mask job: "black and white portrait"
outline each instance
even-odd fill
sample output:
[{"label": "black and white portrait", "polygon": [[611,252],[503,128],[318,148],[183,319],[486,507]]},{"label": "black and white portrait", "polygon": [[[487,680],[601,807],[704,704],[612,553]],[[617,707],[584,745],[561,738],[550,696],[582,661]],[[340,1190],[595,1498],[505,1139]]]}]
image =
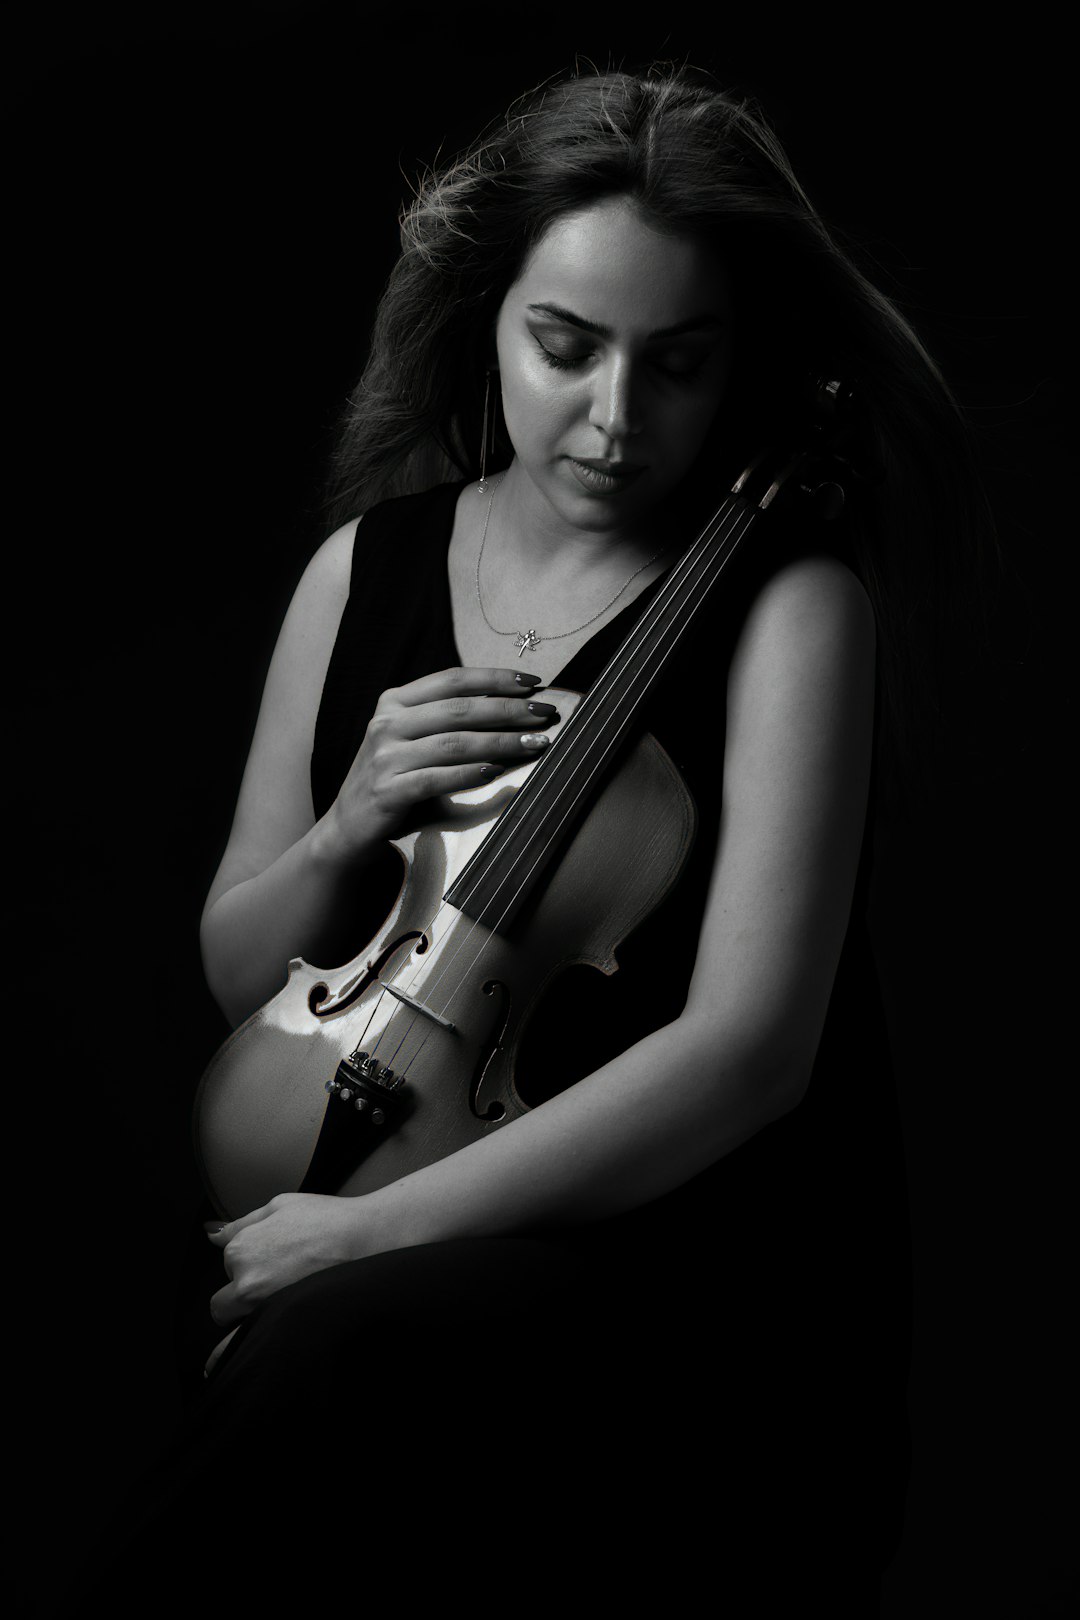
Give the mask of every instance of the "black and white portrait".
[{"label": "black and white portrait", "polygon": [[1069,487],[1061,470],[1060,104],[1046,24],[945,31],[940,16],[710,14],[690,5],[612,12],[276,3],[67,9],[14,24],[9,100],[12,419],[9,633],[13,1158],[9,1296],[17,1612],[28,1616],[331,1615],[358,1604],[522,1617],[562,1607],[675,1615],[1050,1618],[1076,1601],[1065,1495],[1066,1097],[1063,1028]]}]

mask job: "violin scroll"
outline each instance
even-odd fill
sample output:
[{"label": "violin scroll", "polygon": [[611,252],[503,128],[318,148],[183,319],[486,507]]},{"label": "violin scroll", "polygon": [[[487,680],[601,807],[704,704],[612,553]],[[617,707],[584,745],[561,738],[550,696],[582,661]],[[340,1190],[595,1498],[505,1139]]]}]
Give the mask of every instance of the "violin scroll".
[{"label": "violin scroll", "polygon": [[884,472],[868,451],[855,409],[855,391],[841,380],[820,375],[812,380],[813,416],[799,431],[788,435],[781,449],[774,447],[761,451],[736,480],[731,492],[765,511],[790,489],[809,499],[816,517],[829,522],[839,516],[846,504],[848,486],[853,482],[867,483],[879,481]]}]

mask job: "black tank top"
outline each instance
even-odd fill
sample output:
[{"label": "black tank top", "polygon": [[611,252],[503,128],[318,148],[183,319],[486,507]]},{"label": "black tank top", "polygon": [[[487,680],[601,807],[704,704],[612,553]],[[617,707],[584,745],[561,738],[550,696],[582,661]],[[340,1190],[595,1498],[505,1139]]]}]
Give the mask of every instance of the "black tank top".
[{"label": "black tank top", "polygon": [[[872,849],[867,829],[850,922],[809,1090],[800,1105],[689,1183],[644,1208],[591,1228],[584,1241],[629,1246],[637,1262],[648,1252],[660,1274],[684,1286],[723,1257],[728,1292],[736,1275],[755,1297],[767,1275],[770,1289],[816,1312],[858,1309],[864,1325],[875,1319],[903,1358],[906,1341],[908,1256],[906,1198],[894,1085],[866,918]],[[580,1073],[562,1075],[569,1083],[678,1016],[685,1002],[717,839],[722,792],[726,674],[739,628],[754,594],[797,545],[770,534],[732,564],[704,622],[680,645],[642,718],[682,773],[699,812],[695,844],[672,894],[619,949],[619,971],[609,978],[584,967],[558,978],[551,991],[552,1017],[533,1019],[523,1056],[525,1087],[572,1047],[580,1056]],[[382,691],[461,662],[454,640],[447,563],[459,482],[383,503],[368,511],[356,532],[350,592],[325,680],[310,769],[316,816],[329,808],[361,742]],[[660,584],[658,579],[593,636],[551,684],[587,691]],[[362,941],[372,936],[390,908],[400,884],[400,860],[389,850],[386,869],[372,877]],[[821,549],[820,533],[797,544]],[[670,1106],[658,1089],[657,1110]]]}]

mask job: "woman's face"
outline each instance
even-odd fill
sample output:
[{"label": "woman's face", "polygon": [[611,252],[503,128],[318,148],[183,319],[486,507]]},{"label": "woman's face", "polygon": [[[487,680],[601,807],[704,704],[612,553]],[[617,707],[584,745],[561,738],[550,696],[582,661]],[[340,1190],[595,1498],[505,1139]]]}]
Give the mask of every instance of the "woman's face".
[{"label": "woman's face", "polygon": [[505,422],[521,468],[558,517],[574,526],[598,532],[633,525],[681,481],[700,449],[723,397],[728,372],[730,320],[727,277],[718,254],[695,238],[665,235],[624,198],[610,198],[558,219],[538,243],[500,307],[496,335]]}]

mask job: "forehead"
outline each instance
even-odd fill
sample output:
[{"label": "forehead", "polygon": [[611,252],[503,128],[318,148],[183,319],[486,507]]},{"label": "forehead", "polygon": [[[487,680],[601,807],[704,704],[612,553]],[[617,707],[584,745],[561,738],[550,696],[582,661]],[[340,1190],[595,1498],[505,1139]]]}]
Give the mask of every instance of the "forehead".
[{"label": "forehead", "polygon": [[725,316],[728,306],[727,278],[720,253],[696,237],[669,234],[657,228],[628,198],[611,198],[558,218],[549,228],[528,257],[510,296],[523,302],[555,302],[588,319],[631,333],[655,331],[700,315]]}]

